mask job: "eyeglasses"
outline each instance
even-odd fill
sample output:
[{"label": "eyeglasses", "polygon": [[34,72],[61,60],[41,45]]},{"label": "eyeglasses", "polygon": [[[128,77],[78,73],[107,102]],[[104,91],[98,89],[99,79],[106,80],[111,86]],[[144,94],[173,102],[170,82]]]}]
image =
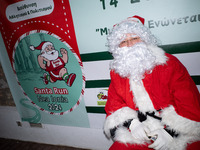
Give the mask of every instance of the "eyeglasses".
[{"label": "eyeglasses", "polygon": [[137,43],[138,42],[142,41],[141,40],[140,37],[136,36],[138,37],[129,37],[122,41],[119,45],[119,47],[130,47]]}]

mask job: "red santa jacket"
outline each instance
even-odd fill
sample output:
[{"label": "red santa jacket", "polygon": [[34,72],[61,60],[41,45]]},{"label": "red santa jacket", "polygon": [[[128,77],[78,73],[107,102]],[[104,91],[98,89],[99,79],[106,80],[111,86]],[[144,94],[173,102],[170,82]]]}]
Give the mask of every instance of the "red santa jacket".
[{"label": "red santa jacket", "polygon": [[[170,54],[166,54],[163,50],[157,47],[149,47],[153,52],[156,57],[157,64],[151,73],[145,74],[145,78],[139,83],[132,81],[131,78],[123,78],[118,75],[114,70],[111,70],[111,82],[108,93],[108,98],[105,109],[107,116],[104,126],[105,134],[109,137],[111,137],[110,133],[110,129],[114,128],[127,121],[127,120],[137,118],[137,110],[138,110],[144,113],[158,110],[162,110],[157,114],[163,119],[161,121],[153,120],[147,120],[146,125],[153,130],[167,126],[181,134],[173,141],[175,143],[171,145],[172,149],[184,149],[188,143],[200,140],[200,96],[197,88],[195,84],[188,73],[185,67],[181,64],[179,60]],[[139,141],[134,141],[131,136],[129,132],[124,129],[118,133],[124,133],[124,135],[115,136],[114,140],[124,143],[133,143],[144,144]]]}]

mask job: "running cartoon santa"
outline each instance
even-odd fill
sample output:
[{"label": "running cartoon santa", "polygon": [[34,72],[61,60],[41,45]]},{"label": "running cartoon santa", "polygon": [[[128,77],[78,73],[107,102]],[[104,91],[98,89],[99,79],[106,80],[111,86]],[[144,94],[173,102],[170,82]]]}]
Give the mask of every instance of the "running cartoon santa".
[{"label": "running cartoon santa", "polygon": [[39,55],[38,56],[38,62],[41,68],[47,71],[43,75],[43,80],[44,84],[48,84],[49,82],[53,83],[57,81],[58,80],[64,80],[69,87],[71,87],[76,77],[76,74],[72,73],[70,75],[65,67],[65,65],[68,61],[68,53],[66,49],[62,48],[60,48],[61,58],[59,55],[59,51],[57,50],[55,50],[53,43],[49,41],[42,41],[37,47],[31,46],[30,47],[31,50],[39,50],[41,51]]}]

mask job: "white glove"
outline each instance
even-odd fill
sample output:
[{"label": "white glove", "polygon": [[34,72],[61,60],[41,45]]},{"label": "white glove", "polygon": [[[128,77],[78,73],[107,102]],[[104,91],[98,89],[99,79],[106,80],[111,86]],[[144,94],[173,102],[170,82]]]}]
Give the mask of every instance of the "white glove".
[{"label": "white glove", "polygon": [[149,134],[147,135],[152,137],[157,136],[157,139],[154,141],[155,142],[147,147],[152,148],[156,150],[167,150],[169,146],[173,139],[173,137],[163,129],[160,129],[156,130],[152,132]]},{"label": "white glove", "polygon": [[141,140],[148,140],[148,141],[150,140],[147,135],[149,135],[147,134],[151,132],[150,131],[148,127],[147,127],[143,124],[137,119],[133,119],[131,123],[129,128],[133,137],[136,139]]}]

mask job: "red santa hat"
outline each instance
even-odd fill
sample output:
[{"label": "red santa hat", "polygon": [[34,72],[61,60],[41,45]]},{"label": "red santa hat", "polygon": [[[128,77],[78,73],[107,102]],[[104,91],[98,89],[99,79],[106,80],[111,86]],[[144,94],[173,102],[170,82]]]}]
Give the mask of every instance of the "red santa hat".
[{"label": "red santa hat", "polygon": [[135,15],[136,16],[133,16],[126,19],[131,20],[138,22],[138,23],[142,23],[144,26],[145,19],[139,16]]},{"label": "red santa hat", "polygon": [[[126,18],[128,19],[126,20],[131,20],[135,22],[142,23],[144,26],[145,19],[139,16],[135,15],[131,17]],[[119,24],[116,24],[112,27],[114,27]],[[126,21],[125,19],[124,21]],[[123,21],[122,20],[122,22],[123,22]]]},{"label": "red santa hat", "polygon": [[53,43],[52,43],[48,41],[44,41],[42,42],[36,47],[35,48],[32,44],[30,47],[30,48],[32,51],[37,50],[41,50],[41,52],[45,51],[45,49],[48,45],[52,45],[53,47]]},{"label": "red santa hat", "polygon": [[152,45],[157,45],[158,43],[157,39],[156,38],[150,31],[146,26],[144,26],[145,19],[139,16],[135,15],[134,16],[126,18],[126,19],[117,24],[113,26],[113,28],[107,37],[108,42],[107,44],[109,48],[109,52],[113,53],[118,47],[121,42],[123,41],[126,36],[127,33],[132,33],[134,36],[134,34],[138,36],[146,43]]}]

